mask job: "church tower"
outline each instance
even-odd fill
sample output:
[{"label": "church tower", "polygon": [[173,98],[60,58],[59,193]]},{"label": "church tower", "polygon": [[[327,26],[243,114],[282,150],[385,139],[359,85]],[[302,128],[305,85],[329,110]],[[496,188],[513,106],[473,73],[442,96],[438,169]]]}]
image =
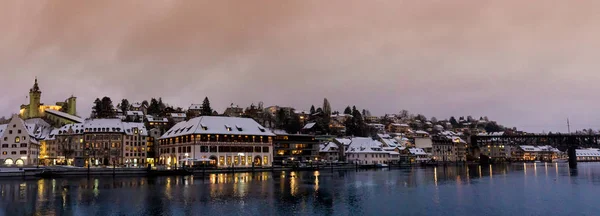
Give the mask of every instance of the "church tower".
[{"label": "church tower", "polygon": [[29,107],[29,118],[36,118],[40,117],[40,109],[41,93],[42,93],[39,88],[36,76],[34,86],[30,89],[29,96],[30,100]]}]

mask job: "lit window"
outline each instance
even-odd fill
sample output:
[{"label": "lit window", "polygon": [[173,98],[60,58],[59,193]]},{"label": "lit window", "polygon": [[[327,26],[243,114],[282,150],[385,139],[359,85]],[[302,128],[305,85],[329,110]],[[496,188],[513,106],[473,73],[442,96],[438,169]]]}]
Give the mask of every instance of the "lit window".
[{"label": "lit window", "polygon": [[15,143],[19,143],[20,141],[20,137],[15,137]]}]

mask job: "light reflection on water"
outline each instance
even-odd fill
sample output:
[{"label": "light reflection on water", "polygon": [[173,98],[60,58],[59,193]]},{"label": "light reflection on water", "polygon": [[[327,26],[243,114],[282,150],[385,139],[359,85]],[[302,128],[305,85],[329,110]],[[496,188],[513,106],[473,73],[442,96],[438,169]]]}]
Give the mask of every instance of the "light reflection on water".
[{"label": "light reflection on water", "polygon": [[580,163],[578,170],[569,170],[568,165],[552,163],[538,164],[527,163],[511,165],[419,168],[410,168],[383,170],[293,172],[237,173],[208,174],[204,176],[166,177],[150,178],[138,177],[116,178],[68,178],[31,180],[15,179],[0,180],[0,216],[5,215],[194,215],[201,211],[213,214],[282,215],[296,214],[321,215],[375,214],[386,215],[411,214],[426,215],[479,213],[485,215],[502,213],[519,215],[528,214],[538,215],[543,214],[565,215],[574,214],[596,214],[599,210],[596,204],[596,195],[600,193],[600,163]]}]

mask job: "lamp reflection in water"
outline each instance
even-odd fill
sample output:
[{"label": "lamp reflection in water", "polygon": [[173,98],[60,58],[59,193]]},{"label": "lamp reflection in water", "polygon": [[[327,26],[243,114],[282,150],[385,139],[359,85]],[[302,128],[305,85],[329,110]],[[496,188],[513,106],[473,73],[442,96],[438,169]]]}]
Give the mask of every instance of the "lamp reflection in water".
[{"label": "lamp reflection in water", "polygon": [[318,191],[319,187],[319,179],[320,173],[319,171],[315,171],[314,173],[315,179],[315,183],[314,190],[317,191]]},{"label": "lamp reflection in water", "polygon": [[298,188],[300,186],[298,185],[296,172],[291,172],[290,175],[290,193],[292,196],[296,196],[298,192]]},{"label": "lamp reflection in water", "polygon": [[434,167],[434,184],[437,186],[438,181],[437,176],[437,167]]}]

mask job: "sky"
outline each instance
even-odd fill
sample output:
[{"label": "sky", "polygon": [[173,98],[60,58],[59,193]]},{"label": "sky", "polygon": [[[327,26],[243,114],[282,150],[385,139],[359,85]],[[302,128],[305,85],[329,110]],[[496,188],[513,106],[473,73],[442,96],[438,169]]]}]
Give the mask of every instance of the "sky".
[{"label": "sky", "polygon": [[347,104],[369,109],[373,114],[397,113],[403,109],[443,119],[453,116],[486,116],[502,124],[533,132],[567,131],[566,118],[570,119],[572,130],[584,128],[600,129],[599,105],[600,77],[597,52],[600,48],[599,1],[519,0],[488,1],[484,0],[372,0],[257,0],[183,1],[161,0],[136,1],[118,0],[92,1],[66,0],[2,0],[0,4],[0,85],[4,90],[0,95],[0,116],[18,112],[19,106],[28,103],[27,93],[37,75],[42,92],[42,103],[51,104],[73,95],[78,97],[78,115],[88,117],[95,98],[109,96],[116,103],[126,97],[130,102],[159,97],[171,105],[185,107],[209,97],[213,108],[221,112],[232,103],[245,107],[263,100],[265,105],[282,105],[308,110],[310,105],[321,106],[326,96],[335,110],[343,111]]}]

